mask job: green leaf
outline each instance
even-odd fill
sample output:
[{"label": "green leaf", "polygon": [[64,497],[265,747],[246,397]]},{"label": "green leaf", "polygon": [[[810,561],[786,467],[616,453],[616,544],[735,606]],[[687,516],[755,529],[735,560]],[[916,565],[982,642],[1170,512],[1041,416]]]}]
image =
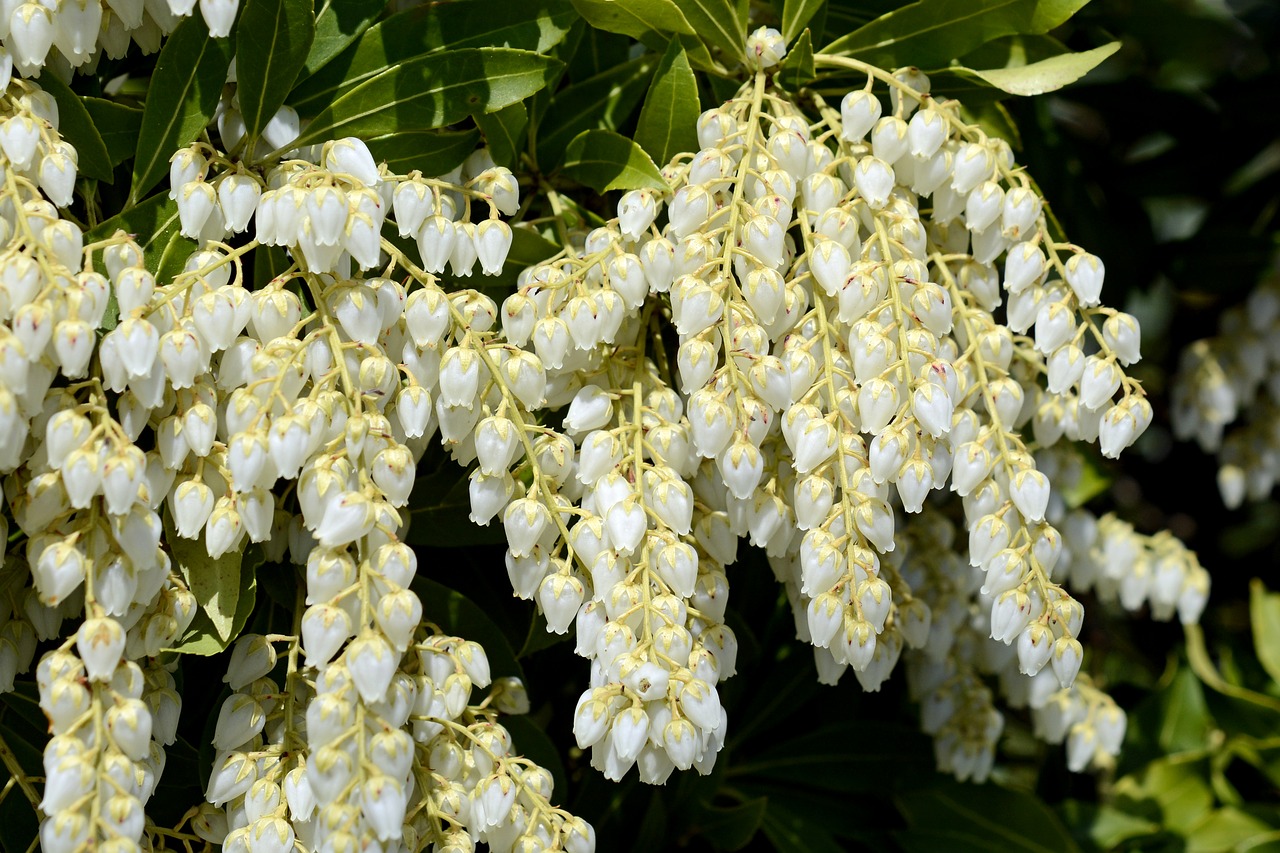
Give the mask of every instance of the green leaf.
[{"label": "green leaf", "polygon": [[505,633],[481,608],[464,595],[419,573],[412,580],[411,587],[419,596],[423,605],[423,619],[436,625],[446,633],[479,643],[485,650],[493,677],[516,677],[524,679],[523,671],[515,657]]},{"label": "green leaf", "polygon": [[244,0],[239,23],[236,30],[237,93],[248,140],[256,140],[267,123],[282,105],[307,60],[315,35],[316,22],[311,0]]},{"label": "green leaf", "polygon": [[182,20],[164,43],[152,74],[144,107],[133,169],[130,203],[135,204],[165,175],[171,155],[194,140],[212,119],[226,80],[231,57],[231,40],[211,38],[201,16],[193,16]]},{"label": "green leaf", "polygon": [[175,201],[169,198],[167,193],[159,193],[111,218],[100,223],[86,234],[86,242],[104,239],[121,230],[134,236],[144,253],[144,263],[149,271],[158,274],[166,257],[171,260],[176,252],[184,252],[183,260],[195,250],[196,243],[180,234],[181,225]]},{"label": "green leaf", "polygon": [[937,788],[900,794],[897,801],[913,835],[919,840],[926,833],[930,843],[906,843],[907,849],[922,850],[926,849],[1026,851],[1030,853],[1075,853],[1078,849],[1054,812],[1031,794],[994,785],[968,785],[950,783]]},{"label": "green leaf", "polygon": [[1024,96],[1032,96],[1058,90],[1080,79],[1116,52],[1120,46],[1120,41],[1114,41],[1100,47],[1085,51],[1061,55],[1018,67],[979,70],[954,68],[949,70],[969,73],[1007,93]]},{"label": "green leaf", "polygon": [[1076,837],[1091,842],[1101,849],[1110,850],[1130,839],[1153,834],[1159,831],[1159,825],[1151,821],[1110,806],[1076,800],[1069,800],[1061,804],[1060,809],[1065,821],[1073,830]]},{"label": "green leaf", "polygon": [[816,830],[803,821],[795,820],[786,812],[778,813],[771,807],[766,813],[761,828],[769,841],[779,853],[843,853],[850,848],[840,843],[828,833]]},{"label": "green leaf", "polygon": [[314,37],[298,80],[309,77],[341,53],[370,27],[386,6],[386,0],[325,0],[314,16]]},{"label": "green leaf", "polygon": [[[721,50],[724,55],[740,63],[746,60],[745,45],[747,34],[747,24],[745,12],[745,3],[738,3],[733,0],[681,0],[680,7],[686,18],[704,42]],[[619,0],[619,2],[633,2],[633,0]]]},{"label": "green leaf", "polygon": [[617,130],[630,116],[635,106],[641,99],[655,69],[654,56],[643,56],[614,67],[597,76],[565,88],[556,93],[539,125],[537,155],[541,166],[550,167],[559,164],[570,141],[583,131],[591,129]]},{"label": "green leaf", "polygon": [[105,146],[112,169],[134,155],[136,143],[141,127],[143,113],[142,109],[95,97],[83,97],[81,100]]},{"label": "green leaf", "polygon": [[653,158],[656,163],[667,163],[674,156],[683,151],[694,151],[697,146],[696,126],[700,108],[696,79],[685,52],[679,41],[672,39],[657,68],[642,107],[634,138]]},{"label": "green leaf", "polygon": [[656,33],[694,35],[696,31],[674,0],[572,0],[574,7],[593,27],[643,40]]},{"label": "green leaf", "polygon": [[503,48],[482,48],[439,52],[420,57],[384,71],[345,92],[315,118],[294,144],[299,146],[341,136],[375,136],[444,126],[459,121],[470,113],[493,112],[525,98],[542,88],[560,65],[559,61],[527,51]]},{"label": "green leaf", "polygon": [[366,143],[376,162],[385,162],[394,174],[406,174],[415,169],[432,176],[445,174],[461,164],[475,149],[480,139],[480,133],[477,129],[454,130],[423,130],[403,131],[367,138]]},{"label": "green leaf", "polygon": [[924,774],[934,764],[933,757],[926,738],[909,727],[883,723],[866,723],[862,728],[866,739],[855,746],[842,743],[841,733],[847,729],[844,723],[836,723],[824,726],[794,738],[771,738],[773,745],[750,757],[739,759],[732,768],[734,776],[748,776],[773,783],[795,784],[853,795],[872,792],[880,787],[882,779],[891,774],[916,771]]},{"label": "green leaf", "polygon": [[995,38],[1015,34],[1043,34],[1065,22],[1090,0],[921,0],[883,15],[822,49],[820,53],[845,55],[887,68],[913,65],[927,67],[940,66]]},{"label": "green leaf", "polygon": [[418,6],[392,16],[371,27],[350,47],[320,70],[300,83],[287,100],[304,115],[319,113],[362,84],[415,59],[445,50],[458,51],[469,48],[500,47],[544,53],[563,39],[576,17],[568,0],[470,0],[470,2],[435,3]]},{"label": "green leaf", "polygon": [[554,802],[561,800],[566,796],[568,789],[565,771],[559,749],[543,729],[527,716],[503,716],[499,721],[511,733],[514,746],[513,752],[530,759],[550,772],[553,780]]},{"label": "green leaf", "polygon": [[524,147],[525,133],[528,126],[528,111],[522,100],[492,113],[475,115],[475,120],[483,135],[492,156],[497,165],[514,168]]},{"label": "green leaf", "polygon": [[1231,853],[1238,850],[1257,849],[1255,843],[1275,842],[1275,826],[1240,809],[1227,807],[1217,809],[1207,815],[1204,820],[1187,833],[1185,853]]},{"label": "green leaf", "polygon": [[755,836],[764,821],[768,804],[768,798],[758,797],[731,807],[721,807],[708,804],[699,804],[691,818],[694,830],[712,842],[717,849],[734,851],[744,848]]},{"label": "green leaf", "polygon": [[239,635],[253,609],[256,599],[256,573],[265,560],[261,546],[252,543],[245,550],[234,549],[216,560],[209,558],[203,541],[186,539],[178,536],[167,513],[165,519],[166,534],[165,538],[177,566],[200,607],[186,634],[172,650],[181,653],[207,656],[221,652]]},{"label": "green leaf", "polygon": [[661,173],[647,154],[633,141],[609,130],[587,130],[575,137],[568,145],[562,171],[573,179],[599,192],[643,188],[668,189]]},{"label": "green leaf", "polygon": [[1114,806],[1146,818],[1157,820],[1164,828],[1183,833],[1198,822],[1213,807],[1214,795],[1206,779],[1205,761],[1183,761],[1176,758],[1162,758],[1116,781],[1114,789]]},{"label": "green leaf", "polygon": [[785,0],[781,17],[781,31],[788,45],[795,40],[814,16],[825,4],[827,0]]},{"label": "green leaf", "polygon": [[59,122],[58,133],[75,148],[77,156],[77,170],[79,174],[108,183],[112,183],[114,166],[106,146],[93,120],[81,98],[52,73],[42,73],[38,79],[38,84],[54,98],[58,106]]},{"label": "green leaf", "polygon": [[1262,580],[1255,578],[1250,585],[1250,615],[1255,649],[1259,661],[1273,681],[1280,683],[1280,593],[1269,592]]},{"label": "green leaf", "polygon": [[775,81],[785,89],[794,92],[811,83],[816,75],[811,32],[806,28],[784,58],[775,75]]},{"label": "green leaf", "polygon": [[263,288],[274,278],[284,273],[292,266],[292,262],[283,247],[275,246],[260,245],[252,251],[253,275],[253,287],[255,291]]},{"label": "green leaf", "polygon": [[[409,529],[405,540],[410,544],[430,545],[436,547],[464,547],[483,544],[496,544],[505,540],[501,520],[491,521],[489,527],[481,527],[469,521],[470,503],[466,471],[441,453],[428,457],[420,464],[408,506]],[[439,537],[440,530],[449,530],[448,537]]]},{"label": "green leaf", "polygon": [[1158,696],[1163,712],[1157,732],[1157,742],[1163,750],[1169,753],[1202,748],[1214,726],[1209,714],[1200,682],[1188,667],[1179,670],[1169,685]]}]

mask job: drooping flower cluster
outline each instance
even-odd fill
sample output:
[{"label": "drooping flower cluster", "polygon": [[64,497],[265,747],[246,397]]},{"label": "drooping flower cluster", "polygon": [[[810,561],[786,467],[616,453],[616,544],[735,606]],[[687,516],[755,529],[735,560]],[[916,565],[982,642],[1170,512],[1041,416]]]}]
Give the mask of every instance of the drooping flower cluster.
[{"label": "drooping flower cluster", "polygon": [[[24,77],[37,77],[46,66],[65,76],[73,69],[91,73],[102,57],[114,60],[124,57],[133,43],[146,55],[158,51],[165,36],[194,11],[197,0],[127,0],[58,0],[49,2],[8,2],[0,12],[0,90],[6,87],[14,70]],[[239,0],[199,0],[200,11],[212,37],[219,38],[228,36],[237,16]]]},{"label": "drooping flower cluster", "polygon": [[[679,155],[664,171],[669,191],[634,190],[621,197],[614,220],[572,241],[561,255],[528,270],[501,312],[505,342],[520,359],[537,358],[547,383],[520,397],[505,389],[456,438],[462,462],[480,456],[472,482],[473,520],[483,523],[502,512],[510,547],[508,565],[517,594],[538,599],[552,630],[564,630],[577,610],[579,653],[592,660],[593,686],[580,700],[574,732],[611,778],[637,760],[642,780],[661,780],[673,765],[707,768],[725,728],[702,698],[732,667],[733,635],[723,626],[724,576],[740,535],[765,548],[796,609],[798,634],[815,644],[821,673],[832,682],[848,667],[869,691],[887,679],[904,648],[931,648],[933,661],[947,661],[961,629],[998,641],[1014,672],[1072,691],[1081,662],[1081,607],[1055,579],[1065,542],[1049,519],[1053,495],[1022,428],[1044,449],[1065,439],[1100,442],[1103,455],[1116,456],[1146,429],[1152,412],[1140,388],[1122,369],[1138,359],[1138,322],[1101,304],[1102,261],[1050,234],[1039,197],[1004,144],[961,122],[955,104],[928,98],[928,80],[914,71],[893,77],[854,63],[871,81],[834,110],[818,100],[816,123],[758,73],[737,97],[698,120],[699,153]],[[893,555],[900,512],[917,513],[947,483],[963,499],[969,552],[941,573],[911,573]],[[991,711],[965,716],[965,733],[940,742],[940,764],[962,775],[985,776],[1000,727],[988,690],[976,676],[964,696]],[[539,398],[568,410],[559,431],[511,415]],[[767,70],[780,46],[761,35],[759,62]],[[534,478],[523,495],[509,472],[517,464]],[[461,354],[448,368],[489,378]],[[889,84],[890,112],[873,93],[872,82]],[[1204,593],[1204,573],[1186,572],[1181,580]],[[679,343],[669,354],[660,330],[669,322]],[[1119,741],[1110,734],[1090,741],[1114,753]],[[1072,765],[1098,761],[1076,745]],[[1028,688],[1005,685],[1015,701]]]},{"label": "drooping flower cluster", "polygon": [[1234,510],[1246,502],[1266,499],[1280,477],[1280,348],[1280,279],[1273,272],[1252,291],[1244,302],[1227,310],[1220,319],[1218,335],[1193,343],[1183,351],[1172,394],[1172,421],[1177,438],[1196,441],[1206,453],[1216,453],[1219,459],[1218,484],[1224,505]]}]

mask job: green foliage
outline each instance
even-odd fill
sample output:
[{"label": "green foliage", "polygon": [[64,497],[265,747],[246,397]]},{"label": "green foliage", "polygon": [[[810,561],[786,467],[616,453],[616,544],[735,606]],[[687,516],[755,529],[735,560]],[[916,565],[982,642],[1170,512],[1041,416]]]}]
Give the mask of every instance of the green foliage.
[{"label": "green foliage", "polygon": [[599,192],[618,190],[649,188],[661,189],[664,185],[661,173],[647,153],[634,141],[608,130],[587,130],[575,137],[567,146],[563,168],[564,173],[579,182]]},{"label": "green foliage", "polygon": [[655,162],[665,164],[678,152],[694,150],[697,144],[695,128],[700,109],[696,80],[685,52],[678,40],[672,40],[656,69],[641,111],[635,134],[635,141],[650,154]]},{"label": "green foliage", "polygon": [[236,46],[238,91],[241,112],[250,146],[257,139],[268,121],[278,111],[307,62],[316,33],[316,24],[311,0],[245,0],[237,32]]}]

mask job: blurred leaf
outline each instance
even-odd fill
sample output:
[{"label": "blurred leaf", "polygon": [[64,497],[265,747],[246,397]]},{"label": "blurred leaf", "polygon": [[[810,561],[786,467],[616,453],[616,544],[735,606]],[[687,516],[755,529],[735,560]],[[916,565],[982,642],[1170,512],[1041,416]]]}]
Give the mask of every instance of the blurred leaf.
[{"label": "blurred leaf", "polygon": [[135,205],[167,172],[169,160],[173,153],[193,141],[212,119],[225,83],[232,52],[231,39],[213,39],[200,15],[182,20],[164,43],[152,74],[145,102],[133,169],[130,203]]},{"label": "blurred leaf", "polygon": [[753,839],[764,821],[768,802],[767,798],[759,797],[728,807],[724,807],[701,803],[696,806],[690,819],[694,830],[714,844],[717,849],[733,851],[742,849]]},{"label": "blurred leaf", "polygon": [[298,80],[307,78],[337,56],[365,32],[382,12],[386,5],[386,0],[325,0],[315,14],[314,37]]},{"label": "blurred leaf", "polygon": [[599,192],[644,188],[667,189],[661,173],[650,158],[634,141],[608,130],[588,130],[580,134],[571,141],[566,151],[563,171],[569,177]]},{"label": "blurred leaf", "polygon": [[537,143],[538,160],[544,168],[551,168],[560,163],[571,140],[584,131],[594,129],[617,130],[630,116],[635,106],[642,98],[656,67],[655,56],[645,55],[613,67],[597,76],[566,87],[555,93],[539,125]]},{"label": "blurred leaf", "polygon": [[1106,851],[1130,839],[1153,834],[1159,831],[1159,824],[1110,806],[1070,799],[1060,806],[1064,820],[1072,829],[1075,836],[1090,841]]},{"label": "blurred leaf", "polygon": [[839,843],[830,834],[813,829],[809,824],[791,818],[786,812],[778,814],[771,808],[766,813],[761,826],[765,836],[779,853],[843,853],[850,848]]},{"label": "blurred leaf", "polygon": [[1060,25],[1086,4],[1089,0],[921,0],[886,14],[823,48],[820,53],[845,55],[890,69],[910,65],[927,67],[942,66],[994,38],[1014,34],[1043,34]]},{"label": "blurred leaf", "polygon": [[696,124],[700,111],[697,83],[685,52],[679,42],[673,39],[658,65],[642,107],[634,138],[653,158],[655,162],[665,164],[679,152],[697,150]]},{"label": "blurred leaf", "polygon": [[784,0],[781,18],[781,31],[788,45],[804,30],[811,19],[825,4],[827,0]]},{"label": "blurred leaf", "polygon": [[1250,842],[1264,843],[1270,842],[1273,850],[1280,843],[1275,834],[1276,826],[1234,807],[1224,807],[1211,812],[1205,819],[1186,834],[1186,853],[1230,853],[1237,850],[1260,849]]},{"label": "blurred leaf", "polygon": [[1268,591],[1262,580],[1255,578],[1250,582],[1250,617],[1256,653],[1259,661],[1273,681],[1280,683],[1280,594]]},{"label": "blurred leaf", "polygon": [[[498,47],[543,53],[563,39],[575,17],[567,0],[471,0],[467,2],[437,3],[417,6],[391,16],[368,29],[356,42],[317,73],[299,84],[288,100],[304,115],[319,113],[364,83],[410,62],[445,50],[456,51],[473,48]],[[429,76],[425,82],[434,83]]]},{"label": "blurred leaf", "polygon": [[1115,41],[1090,50],[1057,56],[1022,66],[981,70],[954,68],[950,71],[971,74],[1005,92],[1022,96],[1032,96],[1058,90],[1080,79],[1116,52],[1120,46],[1120,41]]},{"label": "blurred leaf", "polygon": [[424,621],[433,623],[446,633],[479,643],[485,650],[493,677],[517,677],[524,681],[524,673],[513,653],[505,633],[482,609],[464,595],[427,577],[421,571],[412,579],[411,586],[422,600]]},{"label": "blurred leaf", "polygon": [[781,63],[775,75],[775,81],[785,89],[794,92],[812,82],[815,76],[815,69],[811,33],[806,28]]},{"label": "blurred leaf", "polygon": [[1162,758],[1133,773],[1119,779],[1115,784],[1114,806],[1144,818],[1156,821],[1172,831],[1185,832],[1198,821],[1212,808],[1214,796],[1205,778],[1205,761],[1179,761],[1169,758]]},{"label": "blurred leaf", "polygon": [[[976,785],[949,783],[935,789],[902,793],[896,799],[910,829],[905,838],[916,840],[905,844],[909,849],[921,850],[925,849],[1027,851],[1035,853],[1067,853],[1079,850],[1055,814],[1032,794],[990,784]],[[922,832],[935,846],[921,845]]]},{"label": "blurred leaf", "polygon": [[528,112],[524,102],[518,102],[492,113],[475,115],[475,121],[483,133],[485,141],[496,164],[515,169],[519,164],[519,156],[524,148],[525,135],[528,125]]},{"label": "blurred leaf", "polygon": [[1209,716],[1202,687],[1192,671],[1184,668],[1179,670],[1170,684],[1159,695],[1159,702],[1164,711],[1158,732],[1158,743],[1167,752],[1177,752],[1203,747],[1214,723]]},{"label": "blurred leaf", "polygon": [[244,549],[235,548],[216,560],[209,558],[203,541],[179,537],[166,513],[165,520],[165,538],[177,566],[199,605],[199,609],[187,632],[171,650],[185,654],[208,655],[220,653],[238,636],[252,611],[256,600],[256,573],[265,560],[261,547],[253,543]]},{"label": "blurred leaf", "polygon": [[42,73],[38,79],[39,85],[54,98],[58,106],[58,134],[75,148],[77,159],[77,170],[79,174],[108,183],[112,183],[114,166],[104,141],[82,99],[52,73]]},{"label": "blurred leaf", "polygon": [[316,25],[312,0],[243,0],[236,35],[237,79],[237,95],[248,141],[256,140],[268,122],[283,104],[306,61],[314,38]]},{"label": "blurred leaf", "polygon": [[470,113],[495,111],[525,98],[543,87],[560,62],[528,51],[503,48],[480,48],[440,52],[410,60],[367,79],[341,95],[309,124],[295,144],[300,146],[339,136],[373,136],[440,127],[459,121]]},{"label": "blurred leaf", "polygon": [[422,171],[424,175],[435,176],[447,173],[462,163],[475,149],[480,140],[480,133],[477,129],[459,130],[446,130],[428,129],[422,130],[400,131],[368,138],[366,142],[376,162],[386,162],[389,170],[396,174],[405,174],[416,169]]},{"label": "blurred leaf", "polygon": [[100,98],[82,97],[82,101],[92,122],[105,146],[112,169],[134,155],[136,142],[141,126],[143,111],[139,108],[129,106]]},{"label": "blurred leaf", "polygon": [[927,739],[913,728],[883,723],[867,723],[860,728],[862,736],[856,744],[846,739],[847,723],[840,722],[824,726],[797,737],[787,738],[773,737],[769,747],[735,763],[728,772],[734,779],[748,776],[775,783],[789,783],[805,787],[855,794],[877,790],[887,776],[902,772],[928,772],[935,762]]}]

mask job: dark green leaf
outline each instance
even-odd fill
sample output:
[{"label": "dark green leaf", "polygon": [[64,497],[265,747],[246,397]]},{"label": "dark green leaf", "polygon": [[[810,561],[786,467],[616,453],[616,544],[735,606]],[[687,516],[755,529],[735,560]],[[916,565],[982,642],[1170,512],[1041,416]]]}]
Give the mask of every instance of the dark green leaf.
[{"label": "dark green leaf", "polygon": [[194,241],[182,235],[178,229],[174,228],[169,235],[167,241],[159,251],[155,262],[156,266],[155,273],[157,281],[171,281],[178,273],[182,272],[188,259],[196,251],[197,245]]},{"label": "dark green leaf", "polygon": [[141,126],[143,111],[139,108],[129,106],[100,98],[83,97],[82,101],[105,146],[112,169],[133,156]]},{"label": "dark green leaf", "polygon": [[43,89],[53,96],[58,106],[59,122],[58,133],[77,150],[77,171],[82,175],[108,183],[112,183],[114,166],[102,137],[81,98],[52,73],[40,74],[38,82]]},{"label": "dark green leaf", "polygon": [[505,716],[499,719],[501,723],[511,733],[514,745],[513,751],[533,761],[551,773],[554,785],[554,795],[551,802],[562,800],[568,789],[564,767],[560,757],[560,752],[544,730],[540,728],[528,716]]},{"label": "dark green leaf", "polygon": [[911,833],[919,839],[921,832],[940,843],[945,836],[946,844],[941,847],[912,843],[908,849],[921,850],[925,849],[1026,851],[1030,853],[1075,853],[1078,849],[1054,812],[1031,794],[994,785],[969,785],[951,783],[933,789],[907,792],[897,798],[899,808],[908,822]]},{"label": "dark green leaf", "polygon": [[267,285],[271,280],[287,271],[292,264],[283,247],[259,245],[252,253],[253,263],[253,276],[254,290],[260,289]]},{"label": "dark green leaf", "polygon": [[339,136],[375,136],[444,126],[459,121],[470,113],[491,112],[521,100],[542,88],[560,65],[559,61],[527,51],[502,48],[477,48],[433,53],[388,69],[345,92],[315,118],[295,143],[300,146]]},{"label": "dark green leaf", "polygon": [[[409,530],[405,539],[411,544],[430,545],[436,547],[462,547],[481,544],[494,544],[505,541],[501,520],[494,521],[487,527],[480,527],[470,521],[470,502],[466,471],[448,458],[439,458],[435,470],[427,470],[429,462],[421,463],[410,499],[408,514]],[[449,530],[447,538],[438,536],[441,530]]]},{"label": "dark green leaf", "polygon": [[134,164],[130,200],[134,205],[165,175],[171,155],[194,140],[212,119],[226,79],[231,56],[231,40],[211,38],[201,16],[192,16],[183,20],[166,40],[156,63],[146,97]]},{"label": "dark green leaf", "polygon": [[1158,695],[1162,713],[1157,736],[1158,744],[1166,752],[1179,752],[1203,747],[1213,726],[1213,721],[1209,716],[1202,686],[1192,671],[1188,667],[1179,670],[1169,685]]},{"label": "dark green leaf", "polygon": [[461,164],[475,149],[481,137],[478,129],[459,130],[427,130],[404,131],[368,138],[366,142],[376,162],[385,162],[394,174],[406,174],[415,169],[432,176],[445,174]]},{"label": "dark green leaf", "polygon": [[678,40],[673,39],[658,66],[642,107],[634,138],[653,158],[656,163],[666,163],[677,153],[696,150],[697,144],[696,124],[700,111],[696,80],[686,54]]},{"label": "dark green leaf", "polygon": [[1250,614],[1255,648],[1259,661],[1274,681],[1280,684],[1280,594],[1269,592],[1261,579],[1254,579],[1250,586]]},{"label": "dark green leaf", "polygon": [[210,559],[202,541],[185,539],[176,535],[166,514],[166,538],[175,562],[197,601],[199,609],[187,632],[172,650],[181,653],[207,656],[221,652],[239,635],[253,610],[256,599],[256,575],[265,558],[259,545],[250,545],[246,550],[234,549],[217,560]]},{"label": "dark green leaf", "polygon": [[306,62],[315,34],[316,25],[312,0],[244,0],[239,23],[236,30],[237,92],[241,113],[249,140],[256,140],[265,126],[281,106]]},{"label": "dark green leaf", "polygon": [[839,842],[828,833],[814,828],[807,822],[795,819],[787,812],[778,812],[771,807],[766,813],[761,826],[766,837],[779,853],[843,853],[849,848]]},{"label": "dark green leaf", "polygon": [[567,0],[474,0],[470,2],[436,3],[417,6],[392,16],[369,28],[358,40],[321,70],[304,80],[289,97],[289,101],[304,115],[319,113],[362,84],[414,59],[445,50],[458,51],[469,48],[500,47],[543,53],[563,39],[576,17]]},{"label": "dark green leaf", "polygon": [[1042,34],[1061,25],[1089,0],[920,0],[882,16],[825,47],[820,53],[845,55],[888,68],[912,65],[928,67],[941,66],[992,39],[1013,34]]},{"label": "dark green leaf", "polygon": [[524,102],[517,102],[495,112],[486,114],[482,113],[475,116],[475,121],[483,134],[485,141],[496,164],[510,168],[516,166],[520,154],[524,147],[525,134],[528,124],[528,112]]},{"label": "dark green leaf", "polygon": [[732,851],[742,849],[753,839],[764,821],[768,802],[767,798],[759,797],[731,807],[720,807],[701,803],[691,817],[694,830],[709,840],[719,849]]},{"label": "dark green leaf", "polygon": [[517,653],[517,658],[523,659],[532,654],[571,639],[571,634],[557,634],[548,630],[546,619],[541,613],[535,612],[530,622],[529,629],[523,644]]},{"label": "dark green leaf", "polygon": [[827,0],[785,0],[781,20],[781,31],[788,45],[795,40],[814,16],[825,4]]},{"label": "dark green leaf", "polygon": [[86,242],[107,238],[121,230],[135,237],[143,251],[146,268],[159,276],[161,270],[173,270],[175,262],[178,270],[195,248],[195,242],[182,236],[176,203],[165,193],[159,193],[99,224],[86,234]]},{"label": "dark green leaf", "polygon": [[843,723],[834,723],[797,737],[779,740],[764,750],[735,764],[730,771],[735,776],[748,776],[773,783],[787,783],[851,794],[871,792],[879,787],[883,778],[896,772],[926,772],[933,764],[933,757],[926,738],[908,727],[881,723],[863,725],[864,740],[855,746],[847,744],[842,735],[846,728]]},{"label": "dark green leaf", "polygon": [[505,634],[483,609],[460,593],[424,576],[420,571],[410,584],[422,600],[424,621],[433,623],[446,633],[479,643],[485,650],[493,677],[524,677],[523,671],[516,659]]},{"label": "dark green leaf", "polygon": [[563,168],[564,174],[600,193],[610,190],[647,188],[666,189],[667,185],[652,160],[634,141],[608,130],[588,130],[574,138],[567,147]]},{"label": "dark green leaf", "polygon": [[583,131],[591,129],[618,130],[642,97],[656,65],[653,56],[644,56],[616,66],[597,76],[565,88],[556,93],[539,125],[537,152],[540,165],[547,168],[559,164],[570,141]]},{"label": "dark green leaf", "polygon": [[627,60],[631,42],[627,37],[585,25],[569,61],[567,72],[572,80],[585,80],[595,76]]},{"label": "dark green leaf", "polygon": [[681,0],[681,10],[700,38],[710,46],[719,48],[725,56],[733,60],[730,65],[745,61],[746,23],[746,4],[728,0]]},{"label": "dark green leaf", "polygon": [[1153,834],[1159,831],[1159,826],[1153,822],[1113,807],[1070,799],[1059,807],[1065,821],[1072,829],[1075,836],[1093,844],[1102,849],[1109,850],[1130,839]]},{"label": "dark green leaf", "polygon": [[775,75],[775,81],[785,89],[794,92],[812,82],[815,76],[815,66],[811,32],[806,28],[784,58]]},{"label": "dark green leaf", "polygon": [[654,33],[695,35],[696,31],[674,0],[573,0],[574,7],[593,27],[643,40]]},{"label": "dark green leaf", "polygon": [[[37,704],[36,685],[30,682],[20,682],[15,685],[15,691],[0,696],[0,735],[23,771],[31,777],[43,776],[42,753],[48,738],[46,717]],[[38,831],[38,817],[34,809],[22,792],[15,786],[0,803],[0,850],[26,850]],[[0,764],[0,784],[7,783],[11,774]],[[36,789],[38,796],[41,787],[37,784]]]},{"label": "dark green leaf", "polygon": [[313,74],[337,56],[366,31],[386,6],[386,0],[325,0],[315,14],[314,38],[298,80],[304,79]]}]

